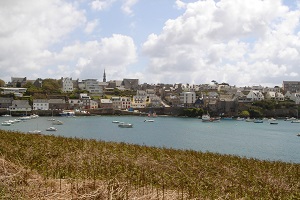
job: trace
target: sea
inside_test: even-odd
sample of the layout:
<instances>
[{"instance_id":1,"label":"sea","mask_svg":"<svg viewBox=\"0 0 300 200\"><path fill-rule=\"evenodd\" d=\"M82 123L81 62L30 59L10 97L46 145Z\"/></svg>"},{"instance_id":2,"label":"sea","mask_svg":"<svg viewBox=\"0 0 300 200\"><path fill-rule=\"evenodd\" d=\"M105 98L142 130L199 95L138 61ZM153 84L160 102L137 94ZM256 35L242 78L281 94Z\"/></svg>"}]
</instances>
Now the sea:
<instances>
[{"instance_id":1,"label":"sea","mask_svg":"<svg viewBox=\"0 0 300 200\"><path fill-rule=\"evenodd\" d=\"M258 160L279 161L294 163L300 163L300 136L296 136L300 131L300 123L290 123L292 121L276 120L277 124L270 124L270 121L266 120L261 123L257 123L242 121L232 120L222 120L219 122L202 122L201 119L181 117L159 116L155 118L151 118L143 116L77 116L75 117L53 117L54 119L62 121L64 125L52 125L52 121L48 121L50 117L39 117L35 119L23 120L10 126L0 126L0 129L17 131L25 133L35 130L41 130L41 134L50 135L57 135L67 137L93 139L104 141L123 142L130 144L136 144L149 146L206 152L212 152L222 154L236 155L242 157L260 159ZM116 122L123 122L132 124L133 128L120 128ZM4 121L16 119L13 117L0 117L0 124ZM56 127L58 131L45 131L52 126ZM144 121L147 119L152 119L152 122Z\"/></svg>"}]
</instances>

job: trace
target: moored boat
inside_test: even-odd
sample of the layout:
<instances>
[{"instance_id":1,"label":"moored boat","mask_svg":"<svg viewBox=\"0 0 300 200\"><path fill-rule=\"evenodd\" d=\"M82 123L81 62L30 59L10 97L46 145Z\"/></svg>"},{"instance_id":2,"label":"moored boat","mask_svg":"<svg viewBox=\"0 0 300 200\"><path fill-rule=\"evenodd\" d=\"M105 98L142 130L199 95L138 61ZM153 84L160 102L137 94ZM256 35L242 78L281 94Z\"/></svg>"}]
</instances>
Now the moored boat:
<instances>
[{"instance_id":1,"label":"moored boat","mask_svg":"<svg viewBox=\"0 0 300 200\"><path fill-rule=\"evenodd\" d=\"M31 133L38 134L42 132L39 130L32 130L34 131L29 131L29 133Z\"/></svg>"},{"instance_id":2,"label":"moored boat","mask_svg":"<svg viewBox=\"0 0 300 200\"><path fill-rule=\"evenodd\" d=\"M211 119L209 114L208 113L201 116L203 117L201 118L202 120L202 122L209 122Z\"/></svg>"},{"instance_id":3,"label":"moored boat","mask_svg":"<svg viewBox=\"0 0 300 200\"><path fill-rule=\"evenodd\" d=\"M7 121L5 121L0 124L3 126L9 126L13 124Z\"/></svg>"},{"instance_id":4,"label":"moored boat","mask_svg":"<svg viewBox=\"0 0 300 200\"><path fill-rule=\"evenodd\" d=\"M56 120L51 123L54 125L63 125L63 122L59 120Z\"/></svg>"},{"instance_id":5,"label":"moored boat","mask_svg":"<svg viewBox=\"0 0 300 200\"><path fill-rule=\"evenodd\" d=\"M47 131L56 131L58 130L54 127L50 127L45 130Z\"/></svg>"},{"instance_id":6,"label":"moored boat","mask_svg":"<svg viewBox=\"0 0 300 200\"><path fill-rule=\"evenodd\" d=\"M132 124L128 123L122 123L118 124L118 127L123 128L131 128L134 126Z\"/></svg>"}]
</instances>

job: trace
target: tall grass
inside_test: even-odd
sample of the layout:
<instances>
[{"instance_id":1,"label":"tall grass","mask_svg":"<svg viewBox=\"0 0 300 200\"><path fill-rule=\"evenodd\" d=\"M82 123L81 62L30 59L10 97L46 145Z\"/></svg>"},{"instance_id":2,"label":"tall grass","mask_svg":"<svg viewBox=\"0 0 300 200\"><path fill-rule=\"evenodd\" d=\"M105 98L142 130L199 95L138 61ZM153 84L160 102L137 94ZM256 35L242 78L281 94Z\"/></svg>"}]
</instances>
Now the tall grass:
<instances>
[{"instance_id":1,"label":"tall grass","mask_svg":"<svg viewBox=\"0 0 300 200\"><path fill-rule=\"evenodd\" d=\"M25 134L16 132L0 131L0 153L2 157L31 171L35 171L45 179L54 179L59 180L60 187L67 180L75 194L79 189L78 184L87 184L90 190L97 190L96 185L100 181L105 183L107 192L111 199L129 199L129 193L134 190L141 194L155 194L154 199L167 199L167 193L171 191L176 192L176 199L237 199L241 198L250 199L300 199L300 164L287 163L276 161L264 161L206 152L205 153L188 150L180 150L150 147L138 145L90 140L78 138L67 138L63 137L32 134ZM1 192L9 190L5 188Z\"/></svg>"}]
</instances>

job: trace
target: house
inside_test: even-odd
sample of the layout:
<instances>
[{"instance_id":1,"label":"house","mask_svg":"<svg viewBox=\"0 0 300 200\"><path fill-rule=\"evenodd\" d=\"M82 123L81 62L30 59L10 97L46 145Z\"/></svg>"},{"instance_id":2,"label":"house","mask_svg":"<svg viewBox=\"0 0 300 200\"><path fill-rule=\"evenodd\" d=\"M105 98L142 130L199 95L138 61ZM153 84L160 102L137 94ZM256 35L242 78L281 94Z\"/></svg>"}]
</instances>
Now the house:
<instances>
[{"instance_id":1,"label":"house","mask_svg":"<svg viewBox=\"0 0 300 200\"><path fill-rule=\"evenodd\" d=\"M133 99L131 104L131 108L145 108L147 105L147 96L133 96Z\"/></svg>"},{"instance_id":2,"label":"house","mask_svg":"<svg viewBox=\"0 0 300 200\"><path fill-rule=\"evenodd\" d=\"M97 79L85 79L87 80L82 80L82 82L78 83L78 87L83 90L87 90L90 94L102 94L103 92L102 87L100 87L99 82L98 83Z\"/></svg>"},{"instance_id":3,"label":"house","mask_svg":"<svg viewBox=\"0 0 300 200\"><path fill-rule=\"evenodd\" d=\"M32 109L33 108L29 105L29 101L27 100L14 100L13 99L12 104L13 105L9 106L9 110L12 111L31 111Z\"/></svg>"},{"instance_id":4,"label":"house","mask_svg":"<svg viewBox=\"0 0 300 200\"><path fill-rule=\"evenodd\" d=\"M82 102L82 104L83 108L88 109L90 108L90 105L91 97L89 96L85 93L81 93L80 95L80 99Z\"/></svg>"},{"instance_id":5,"label":"house","mask_svg":"<svg viewBox=\"0 0 300 200\"><path fill-rule=\"evenodd\" d=\"M290 91L292 93L296 93L300 91L300 81L283 81L283 88L284 92Z\"/></svg>"},{"instance_id":6,"label":"house","mask_svg":"<svg viewBox=\"0 0 300 200\"><path fill-rule=\"evenodd\" d=\"M121 97L121 109L124 110L125 110L131 107L131 98L129 97Z\"/></svg>"},{"instance_id":7,"label":"house","mask_svg":"<svg viewBox=\"0 0 300 200\"><path fill-rule=\"evenodd\" d=\"M113 107L112 101L109 99L101 99L100 102L100 107L106 109L112 109Z\"/></svg>"},{"instance_id":8,"label":"house","mask_svg":"<svg viewBox=\"0 0 300 200\"><path fill-rule=\"evenodd\" d=\"M50 99L48 100L49 104L49 109L60 110L68 109L66 102L64 99Z\"/></svg>"},{"instance_id":9,"label":"house","mask_svg":"<svg viewBox=\"0 0 300 200\"><path fill-rule=\"evenodd\" d=\"M8 107L12 105L12 102L13 98L5 97L0 97L0 108L10 108Z\"/></svg>"},{"instance_id":10,"label":"house","mask_svg":"<svg viewBox=\"0 0 300 200\"><path fill-rule=\"evenodd\" d=\"M93 100L90 100L90 109L97 109L99 106L98 102Z\"/></svg>"},{"instance_id":11,"label":"house","mask_svg":"<svg viewBox=\"0 0 300 200\"><path fill-rule=\"evenodd\" d=\"M122 85L123 85L125 89L130 90L137 90L139 85L139 79L123 79Z\"/></svg>"},{"instance_id":12,"label":"house","mask_svg":"<svg viewBox=\"0 0 300 200\"><path fill-rule=\"evenodd\" d=\"M290 100L294 101L296 105L297 104L300 104L300 93L292 93L291 98L290 96Z\"/></svg>"},{"instance_id":13,"label":"house","mask_svg":"<svg viewBox=\"0 0 300 200\"><path fill-rule=\"evenodd\" d=\"M49 110L49 104L48 99L34 99L33 102L33 110Z\"/></svg>"},{"instance_id":14,"label":"house","mask_svg":"<svg viewBox=\"0 0 300 200\"><path fill-rule=\"evenodd\" d=\"M121 97L111 97L112 105L113 105L113 109L121 109L122 105L121 101Z\"/></svg>"},{"instance_id":15,"label":"house","mask_svg":"<svg viewBox=\"0 0 300 200\"><path fill-rule=\"evenodd\" d=\"M68 102L71 110L72 109L74 110L77 109L81 110L83 107L83 102L79 99L69 99Z\"/></svg>"},{"instance_id":16,"label":"house","mask_svg":"<svg viewBox=\"0 0 300 200\"><path fill-rule=\"evenodd\" d=\"M72 92L74 88L73 85L73 83L72 78L66 77L65 78L61 77L62 89L63 92Z\"/></svg>"},{"instance_id":17,"label":"house","mask_svg":"<svg viewBox=\"0 0 300 200\"><path fill-rule=\"evenodd\" d=\"M250 91L247 96L247 99L251 102L264 100L264 95L262 94L263 93L257 90L250 90Z\"/></svg>"},{"instance_id":18,"label":"house","mask_svg":"<svg viewBox=\"0 0 300 200\"><path fill-rule=\"evenodd\" d=\"M284 99L285 99L283 94L279 92L276 92L270 91L265 94L265 99L270 100L280 101L284 101Z\"/></svg>"},{"instance_id":19,"label":"house","mask_svg":"<svg viewBox=\"0 0 300 200\"><path fill-rule=\"evenodd\" d=\"M26 84L27 80L27 78L25 77L11 77L11 82L8 83L8 86L11 87L22 87Z\"/></svg>"}]
</instances>

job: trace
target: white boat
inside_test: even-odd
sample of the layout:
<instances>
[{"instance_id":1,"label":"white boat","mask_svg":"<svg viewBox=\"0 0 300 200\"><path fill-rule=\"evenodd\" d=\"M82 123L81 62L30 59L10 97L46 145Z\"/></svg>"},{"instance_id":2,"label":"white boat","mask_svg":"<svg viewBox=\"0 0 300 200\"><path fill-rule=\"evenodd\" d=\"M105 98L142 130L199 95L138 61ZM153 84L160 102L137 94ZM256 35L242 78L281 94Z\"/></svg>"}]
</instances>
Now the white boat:
<instances>
[{"instance_id":1,"label":"white boat","mask_svg":"<svg viewBox=\"0 0 300 200\"><path fill-rule=\"evenodd\" d=\"M10 117L12 116L8 114L4 114L4 115L1 116L3 117Z\"/></svg>"},{"instance_id":2,"label":"white boat","mask_svg":"<svg viewBox=\"0 0 300 200\"><path fill-rule=\"evenodd\" d=\"M24 116L17 119L21 120L30 120L32 118L29 116Z\"/></svg>"},{"instance_id":3,"label":"white boat","mask_svg":"<svg viewBox=\"0 0 300 200\"><path fill-rule=\"evenodd\" d=\"M56 131L58 130L54 127L50 127L45 130L47 131Z\"/></svg>"},{"instance_id":4,"label":"white boat","mask_svg":"<svg viewBox=\"0 0 300 200\"><path fill-rule=\"evenodd\" d=\"M263 123L263 120L261 119L257 119L252 122L256 123Z\"/></svg>"},{"instance_id":5,"label":"white boat","mask_svg":"<svg viewBox=\"0 0 300 200\"><path fill-rule=\"evenodd\" d=\"M152 119L145 119L144 122L154 122L154 120Z\"/></svg>"},{"instance_id":6,"label":"white boat","mask_svg":"<svg viewBox=\"0 0 300 200\"><path fill-rule=\"evenodd\" d=\"M118 127L123 128L131 128L134 126L132 124L128 123L122 123L118 124Z\"/></svg>"},{"instance_id":7,"label":"white boat","mask_svg":"<svg viewBox=\"0 0 300 200\"><path fill-rule=\"evenodd\" d=\"M300 136L300 133L298 133L297 136Z\"/></svg>"},{"instance_id":8,"label":"white boat","mask_svg":"<svg viewBox=\"0 0 300 200\"><path fill-rule=\"evenodd\" d=\"M245 121L248 122L253 122L254 120L248 117Z\"/></svg>"},{"instance_id":9,"label":"white boat","mask_svg":"<svg viewBox=\"0 0 300 200\"><path fill-rule=\"evenodd\" d=\"M59 120L56 120L51 123L54 125L63 125L63 122Z\"/></svg>"},{"instance_id":10,"label":"white boat","mask_svg":"<svg viewBox=\"0 0 300 200\"><path fill-rule=\"evenodd\" d=\"M236 120L238 121L242 121L246 119L240 117L239 117L238 116Z\"/></svg>"},{"instance_id":11,"label":"white boat","mask_svg":"<svg viewBox=\"0 0 300 200\"><path fill-rule=\"evenodd\" d=\"M211 119L209 114L205 114L203 115L202 116L202 122L209 122L210 120Z\"/></svg>"},{"instance_id":12,"label":"white boat","mask_svg":"<svg viewBox=\"0 0 300 200\"><path fill-rule=\"evenodd\" d=\"M30 115L30 117L31 119L35 119L39 117L39 115L35 114L34 114Z\"/></svg>"},{"instance_id":13,"label":"white boat","mask_svg":"<svg viewBox=\"0 0 300 200\"><path fill-rule=\"evenodd\" d=\"M9 126L13 124L7 121L5 121L0 124L3 126Z\"/></svg>"},{"instance_id":14,"label":"white boat","mask_svg":"<svg viewBox=\"0 0 300 200\"><path fill-rule=\"evenodd\" d=\"M120 121L112 121L112 123L120 123Z\"/></svg>"},{"instance_id":15,"label":"white boat","mask_svg":"<svg viewBox=\"0 0 300 200\"><path fill-rule=\"evenodd\" d=\"M63 110L63 112L59 113L61 116L66 116L68 117L73 116L71 117L75 116L75 111L73 110Z\"/></svg>"},{"instance_id":16,"label":"white boat","mask_svg":"<svg viewBox=\"0 0 300 200\"><path fill-rule=\"evenodd\" d=\"M29 133L32 133L37 134L42 132L39 130L32 130L34 131L29 131Z\"/></svg>"},{"instance_id":17,"label":"white boat","mask_svg":"<svg viewBox=\"0 0 300 200\"><path fill-rule=\"evenodd\" d=\"M292 120L291 123L300 123L300 120L298 119L294 120Z\"/></svg>"}]
</instances>

